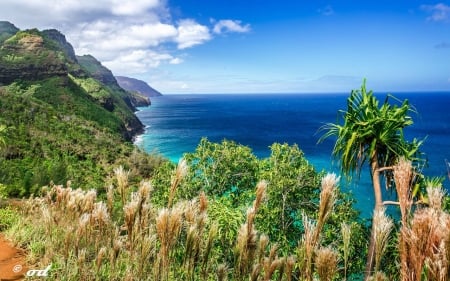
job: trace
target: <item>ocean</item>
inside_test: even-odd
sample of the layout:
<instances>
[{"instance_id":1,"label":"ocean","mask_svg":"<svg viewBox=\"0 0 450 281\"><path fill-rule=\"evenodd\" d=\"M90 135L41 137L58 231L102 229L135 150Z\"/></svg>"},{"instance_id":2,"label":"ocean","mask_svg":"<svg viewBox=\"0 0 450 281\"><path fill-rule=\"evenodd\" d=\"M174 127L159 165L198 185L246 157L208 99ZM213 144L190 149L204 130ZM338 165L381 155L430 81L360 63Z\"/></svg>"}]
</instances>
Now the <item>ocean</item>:
<instances>
[{"instance_id":1,"label":"ocean","mask_svg":"<svg viewBox=\"0 0 450 281\"><path fill-rule=\"evenodd\" d=\"M269 147L273 142L297 144L311 164L319 171L339 172L336 160L331 157L333 138L318 144L318 140L323 133L320 129L325 123L337 122L338 110L345 110L348 93L343 94L234 94L168 95L153 98L151 107L141 108L136 114L146 127L145 133L137 137L135 143L148 152L157 152L177 163L184 153L194 151L202 137L207 137L209 141L218 142L227 139L250 147L257 157L264 158L270 155ZM414 121L413 125L405 129L405 137L410 140L414 138L425 139L422 149L428 161L428 167L424 167L423 171L426 176L442 176L446 178L444 186L449 189L445 159L450 159L450 93L414 92L416 93L394 93L393 95L400 100L408 99L416 112L409 113ZM356 201L355 208L361 211L361 217L370 217L373 205L373 195L369 174L364 172L360 179L355 178L350 182L341 184L341 189L354 195ZM386 191L383 199L395 199L394 194ZM379 94L378 99L383 102L386 94Z\"/></svg>"}]
</instances>

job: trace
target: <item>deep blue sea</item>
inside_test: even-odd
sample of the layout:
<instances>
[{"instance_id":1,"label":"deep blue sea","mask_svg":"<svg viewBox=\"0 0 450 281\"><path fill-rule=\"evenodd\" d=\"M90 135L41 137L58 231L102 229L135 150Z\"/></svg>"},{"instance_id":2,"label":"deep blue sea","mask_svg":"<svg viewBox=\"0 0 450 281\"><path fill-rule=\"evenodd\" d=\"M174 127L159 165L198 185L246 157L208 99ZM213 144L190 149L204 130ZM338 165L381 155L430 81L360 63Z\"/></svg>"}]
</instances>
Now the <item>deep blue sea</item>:
<instances>
[{"instance_id":1,"label":"deep blue sea","mask_svg":"<svg viewBox=\"0 0 450 281\"><path fill-rule=\"evenodd\" d=\"M193 152L202 137L207 137L210 141L219 142L224 139L233 140L252 149L255 155L261 158L268 157L270 153L269 146L275 142L297 144L304 153L309 162L315 166L318 171L324 170L338 172L337 164L331 157L333 139L319 144L317 142L321 135L319 128L327 122L337 122L338 110L345 110L348 93L345 94L233 94L189 95L168 95L151 98L152 106L145 108L141 108L137 115L146 126L146 132L136 139L136 144L149 152L158 152L175 162L186 152ZM422 139L426 138L422 150L428 159L429 167L424 168L424 173L428 176L447 176L445 159L450 160L450 92L448 93L394 93L395 97L401 100L408 99L418 113L410 112L415 124L404 130L407 139L417 138ZM369 217L373 206L373 195L369 175L363 174L360 180L355 179L350 183L343 183L342 189L353 193L357 201L355 207L362 212L362 217ZM385 198L395 199L393 194L386 193ZM444 184L448 190L450 185L447 177ZM378 95L381 104L384 100L385 95Z\"/></svg>"}]
</instances>

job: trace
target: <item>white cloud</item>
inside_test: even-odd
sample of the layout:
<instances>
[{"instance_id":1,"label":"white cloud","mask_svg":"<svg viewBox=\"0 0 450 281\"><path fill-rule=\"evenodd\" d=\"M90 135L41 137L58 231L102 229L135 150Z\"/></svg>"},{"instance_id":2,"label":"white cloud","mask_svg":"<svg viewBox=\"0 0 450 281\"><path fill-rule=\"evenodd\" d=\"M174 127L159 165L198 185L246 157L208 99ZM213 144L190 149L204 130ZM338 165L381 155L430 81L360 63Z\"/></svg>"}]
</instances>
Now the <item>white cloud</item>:
<instances>
[{"instance_id":1,"label":"white cloud","mask_svg":"<svg viewBox=\"0 0 450 281\"><path fill-rule=\"evenodd\" d=\"M111 9L112 13L116 15L123 15L130 16L139 15L144 13L148 10L157 8L161 3L157 0L112 0L112 4Z\"/></svg>"},{"instance_id":2,"label":"white cloud","mask_svg":"<svg viewBox=\"0 0 450 281\"><path fill-rule=\"evenodd\" d=\"M178 58L174 58L170 60L169 63L174 65L179 64L183 62L183 59Z\"/></svg>"},{"instance_id":3,"label":"white cloud","mask_svg":"<svg viewBox=\"0 0 450 281\"><path fill-rule=\"evenodd\" d=\"M175 40L178 44L178 49L184 49L189 48L193 46L198 45L210 40L211 36L208 27L199 24L191 19L180 20L178 27L178 35Z\"/></svg>"},{"instance_id":4,"label":"white cloud","mask_svg":"<svg viewBox=\"0 0 450 281\"><path fill-rule=\"evenodd\" d=\"M160 53L150 50L133 50L135 51L121 53L118 57L108 61L104 61L103 63L106 67L110 69L114 69L114 74L119 75L143 73L147 71L152 68L157 68L162 63L168 62L169 63L175 59L173 56L167 53Z\"/></svg>"},{"instance_id":5,"label":"white cloud","mask_svg":"<svg viewBox=\"0 0 450 281\"><path fill-rule=\"evenodd\" d=\"M228 20L221 20L219 21L214 25L213 32L219 34L226 32L232 32L245 33L250 31L251 29L249 24L243 25L242 25L241 21L237 20L232 20L226 19Z\"/></svg>"},{"instance_id":6,"label":"white cloud","mask_svg":"<svg viewBox=\"0 0 450 281\"><path fill-rule=\"evenodd\" d=\"M178 65L184 62L180 51L203 44L213 39L212 33L213 28L217 33L226 32L246 32L250 30L250 25L242 25L240 21L234 20L220 20L216 24L204 25L193 19L181 19L173 22L168 0L1 0L0 19L10 21L20 29L33 28L43 29L54 28L62 32L73 46L77 55L91 54L117 75L130 75L140 73L150 72L164 64ZM179 88L184 88L179 84L173 83Z\"/></svg>"},{"instance_id":7,"label":"white cloud","mask_svg":"<svg viewBox=\"0 0 450 281\"><path fill-rule=\"evenodd\" d=\"M435 5L423 5L422 4L421 9L430 13L431 14L427 19L427 20L439 22L445 22L450 20L450 6L447 5L442 3L439 3Z\"/></svg>"}]
</instances>

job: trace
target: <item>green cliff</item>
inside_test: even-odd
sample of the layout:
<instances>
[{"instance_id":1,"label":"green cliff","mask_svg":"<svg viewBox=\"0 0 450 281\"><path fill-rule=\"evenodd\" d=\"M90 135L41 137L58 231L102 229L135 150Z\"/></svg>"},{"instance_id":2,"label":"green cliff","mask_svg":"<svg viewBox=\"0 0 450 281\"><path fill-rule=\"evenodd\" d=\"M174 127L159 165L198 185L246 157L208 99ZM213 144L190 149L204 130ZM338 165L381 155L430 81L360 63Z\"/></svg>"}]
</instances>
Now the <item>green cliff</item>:
<instances>
[{"instance_id":1,"label":"green cliff","mask_svg":"<svg viewBox=\"0 0 450 281\"><path fill-rule=\"evenodd\" d=\"M87 188L103 188L105 178L117 163L128 164L132 155L134 161L144 161L149 156L135 150L131 142L134 136L142 131L143 125L134 114L135 106L133 95L120 87L111 72L105 68L91 56L77 57L72 47L63 34L56 30L19 30L9 23L0 21L0 124L7 127L5 135L6 144L0 150L0 183L6 186L9 194L18 196L39 192L40 186L48 184L52 179L57 184L62 184L69 180L78 187ZM147 176L151 169L146 167L147 175L136 171L135 176ZM86 63L86 57L91 61L91 65ZM91 67L96 64L97 70Z\"/></svg>"}]
</instances>

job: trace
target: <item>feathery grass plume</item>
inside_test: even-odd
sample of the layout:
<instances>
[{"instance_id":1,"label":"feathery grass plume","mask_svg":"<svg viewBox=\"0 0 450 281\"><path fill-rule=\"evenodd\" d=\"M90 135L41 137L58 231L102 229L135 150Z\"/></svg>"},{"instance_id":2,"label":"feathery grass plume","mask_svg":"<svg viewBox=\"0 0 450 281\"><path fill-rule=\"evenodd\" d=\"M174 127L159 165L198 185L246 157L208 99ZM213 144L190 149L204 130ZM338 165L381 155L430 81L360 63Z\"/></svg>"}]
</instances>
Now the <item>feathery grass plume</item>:
<instances>
[{"instance_id":1,"label":"feathery grass plume","mask_svg":"<svg viewBox=\"0 0 450 281\"><path fill-rule=\"evenodd\" d=\"M253 207L255 210L255 214L259 208L260 205L265 198L267 187L267 181L263 180L262 180L260 181L259 181L256 187L256 195L255 199L253 203Z\"/></svg>"},{"instance_id":2,"label":"feathery grass plume","mask_svg":"<svg viewBox=\"0 0 450 281\"><path fill-rule=\"evenodd\" d=\"M100 228L101 229L110 223L110 217L107 208L106 204L102 201L99 202L95 203L94 203L91 217L94 221Z\"/></svg>"},{"instance_id":3,"label":"feathery grass plume","mask_svg":"<svg viewBox=\"0 0 450 281\"><path fill-rule=\"evenodd\" d=\"M264 274L264 280L267 281L271 279L274 273L282 264L283 260L282 258L278 258L277 253L278 246L276 244L271 247L271 248L269 252L269 256L264 258L263 262Z\"/></svg>"},{"instance_id":4,"label":"feathery grass plume","mask_svg":"<svg viewBox=\"0 0 450 281\"><path fill-rule=\"evenodd\" d=\"M374 275L369 278L369 281L389 281L389 280L385 273L379 271L374 274ZM417 279L417 280L421 280L419 279L421 278ZM415 278L414 280L416 280Z\"/></svg>"},{"instance_id":5,"label":"feathery grass plume","mask_svg":"<svg viewBox=\"0 0 450 281\"><path fill-rule=\"evenodd\" d=\"M114 173L116 178L118 190L118 192L121 197L122 204L123 206L125 205L127 188L128 188L128 182L130 171L126 171L123 167L124 166L118 166L120 167L114 169Z\"/></svg>"},{"instance_id":6,"label":"feathery grass plume","mask_svg":"<svg viewBox=\"0 0 450 281\"><path fill-rule=\"evenodd\" d=\"M442 205L442 199L444 195L440 187L435 188L429 187L427 189L430 204L428 208L420 209L415 212L409 227L402 227L401 234L405 242L405 248L408 253L404 268L402 268L402 277L405 280L419 280L425 273L427 280L440 280L440 274L444 271L448 271L449 266L450 234L450 215L440 209Z\"/></svg>"},{"instance_id":7,"label":"feathery grass plume","mask_svg":"<svg viewBox=\"0 0 450 281\"><path fill-rule=\"evenodd\" d=\"M192 225L195 224L197 214L197 210L198 206L197 199L193 199L193 200L188 201L185 206L185 211L184 216L185 220L188 225Z\"/></svg>"},{"instance_id":8,"label":"feathery grass plume","mask_svg":"<svg viewBox=\"0 0 450 281\"><path fill-rule=\"evenodd\" d=\"M154 255L155 255L156 243L156 235L152 234L154 235L147 235L142 237L142 235L138 241L139 245L138 246L139 251L138 253L136 263L137 261L138 270L137 274L135 277L139 280L144 280L148 277L144 269L147 266L152 263L149 262Z\"/></svg>"},{"instance_id":9,"label":"feathery grass plume","mask_svg":"<svg viewBox=\"0 0 450 281\"><path fill-rule=\"evenodd\" d=\"M113 240L112 247L112 251L110 251L110 263L112 267L113 271L115 269L120 252L123 247L123 245L122 241L117 238Z\"/></svg>"},{"instance_id":10,"label":"feathery grass plume","mask_svg":"<svg viewBox=\"0 0 450 281\"><path fill-rule=\"evenodd\" d=\"M427 253L431 247L429 238L432 231L433 223L432 224L433 219L428 209L420 209L415 212L410 227L402 227L402 235L405 239L406 245L408 252L407 266L405 268L405 276L401 277L408 281L419 280L421 278L425 260Z\"/></svg>"},{"instance_id":11,"label":"feathery grass plume","mask_svg":"<svg viewBox=\"0 0 450 281\"><path fill-rule=\"evenodd\" d=\"M375 211L373 219L374 227L375 249L375 264L374 268L375 272L378 272L380 268L381 262L382 257L387 246L388 242L389 235L394 225L392 220L385 215L385 208L379 208Z\"/></svg>"},{"instance_id":12,"label":"feathery grass plume","mask_svg":"<svg viewBox=\"0 0 450 281\"><path fill-rule=\"evenodd\" d=\"M235 251L237 255L235 262L235 273L237 278L239 279L243 278L249 274L254 261L255 256L257 248L257 232L254 225L254 220L258 209L261 203L264 199L267 186L267 181L259 181L256 187L256 197L253 203L253 206L247 210L247 219L245 223L241 226L237 234Z\"/></svg>"},{"instance_id":13,"label":"feathery grass plume","mask_svg":"<svg viewBox=\"0 0 450 281\"><path fill-rule=\"evenodd\" d=\"M107 249L105 247L101 247L99 251L98 252L96 259L96 265L97 275L99 274L100 268L102 264L102 262L104 258L107 254Z\"/></svg>"},{"instance_id":14,"label":"feathery grass plume","mask_svg":"<svg viewBox=\"0 0 450 281\"><path fill-rule=\"evenodd\" d=\"M319 276L319 280L324 281L332 281L337 272L338 258L338 253L330 247L325 247L317 250L315 261L317 272Z\"/></svg>"},{"instance_id":15,"label":"feathery grass plume","mask_svg":"<svg viewBox=\"0 0 450 281\"><path fill-rule=\"evenodd\" d=\"M202 274L204 280L207 280L209 268L209 266L211 262L210 258L214 243L215 238L217 237L218 231L218 227L217 223L213 223L210 228L208 234L206 245L204 249L203 255Z\"/></svg>"},{"instance_id":16,"label":"feathery grass plume","mask_svg":"<svg viewBox=\"0 0 450 281\"><path fill-rule=\"evenodd\" d=\"M130 242L130 246L132 246L133 236L133 230L135 222L136 215L137 213L138 203L136 200L132 200L124 205L123 209L124 213L124 216L125 224L127 228L129 241Z\"/></svg>"},{"instance_id":17,"label":"feathery grass plume","mask_svg":"<svg viewBox=\"0 0 450 281\"><path fill-rule=\"evenodd\" d=\"M295 264L295 257L293 256L289 256L288 258L287 256L286 263L285 270L284 270L286 278L286 281L291 281L292 279L293 272Z\"/></svg>"},{"instance_id":18,"label":"feathery grass plume","mask_svg":"<svg viewBox=\"0 0 450 281\"><path fill-rule=\"evenodd\" d=\"M276 259L271 262L270 263L268 258L265 259L264 265L265 263L264 270L264 281L270 281L275 271L279 268L280 268L283 262L283 259L277 257Z\"/></svg>"},{"instance_id":19,"label":"feathery grass plume","mask_svg":"<svg viewBox=\"0 0 450 281\"><path fill-rule=\"evenodd\" d=\"M315 235L317 228L316 224L310 219L309 219L305 213L302 213L302 218L304 230L304 233L299 243L298 252L298 259L300 275L300 280L304 280L313 281L313 270L312 265L314 253L317 247L315 239Z\"/></svg>"},{"instance_id":20,"label":"feathery grass plume","mask_svg":"<svg viewBox=\"0 0 450 281\"><path fill-rule=\"evenodd\" d=\"M260 264L254 264L252 269L251 272L250 277L250 281L257 281L259 278L261 271L262 265Z\"/></svg>"},{"instance_id":21,"label":"feathery grass plume","mask_svg":"<svg viewBox=\"0 0 450 281\"><path fill-rule=\"evenodd\" d=\"M402 219L402 224L406 225L408 216L410 212L412 204L411 190L412 186L411 185L413 178L413 168L411 162L402 157L398 162L393 168L393 173L395 184L396 189L398 197Z\"/></svg>"},{"instance_id":22,"label":"feathery grass plume","mask_svg":"<svg viewBox=\"0 0 450 281\"><path fill-rule=\"evenodd\" d=\"M262 264L263 260L265 256L265 250L269 243L269 238L267 235L263 234L261 234L259 238L258 249L258 263Z\"/></svg>"},{"instance_id":23,"label":"feathery grass plume","mask_svg":"<svg viewBox=\"0 0 450 281\"><path fill-rule=\"evenodd\" d=\"M447 253L448 249L446 249L444 241L441 241L440 245L434 247L434 251L432 252L430 257L426 257L425 261L425 265L427 269L427 280L445 281L449 279L448 278L449 262L447 258Z\"/></svg>"},{"instance_id":24,"label":"feathery grass plume","mask_svg":"<svg viewBox=\"0 0 450 281\"><path fill-rule=\"evenodd\" d=\"M158 266L158 271L157 276L162 277L163 280L167 280L170 269L170 251L179 236L182 224L182 219L183 209L181 205L177 205L170 209L165 208L161 209L156 220L156 227L157 233L160 243L160 248L158 256L159 257Z\"/></svg>"},{"instance_id":25,"label":"feathery grass plume","mask_svg":"<svg viewBox=\"0 0 450 281\"><path fill-rule=\"evenodd\" d=\"M204 191L201 191L199 195L199 213L205 213L207 210L208 204L208 200L206 195Z\"/></svg>"},{"instance_id":26,"label":"feathery grass plume","mask_svg":"<svg viewBox=\"0 0 450 281\"><path fill-rule=\"evenodd\" d=\"M336 176L337 175L333 173L329 173L323 177L321 184L321 188L319 209L319 213L317 221L317 225L316 230L314 234L314 240L316 244L318 242L320 233L326 221L333 210L337 195L337 186L340 178Z\"/></svg>"},{"instance_id":27,"label":"feathery grass plume","mask_svg":"<svg viewBox=\"0 0 450 281\"><path fill-rule=\"evenodd\" d=\"M398 197L400 207L402 226L402 228L408 226L408 218L411 211L411 207L413 202L411 192L413 176L413 170L411 162L402 157L399 160L396 165L393 166L393 176ZM400 276L405 279L408 274L407 264L408 256L408 250L405 239L408 239L404 236L405 232L400 230L399 243L400 267Z\"/></svg>"},{"instance_id":28,"label":"feathery grass plume","mask_svg":"<svg viewBox=\"0 0 450 281\"><path fill-rule=\"evenodd\" d=\"M236 252L237 252L236 267L235 273L237 274L239 280L248 274L252 266L255 253L257 246L257 232L255 228L253 223L255 214L255 209L252 207L247 210L247 222L242 225L239 230L237 235Z\"/></svg>"},{"instance_id":29,"label":"feathery grass plume","mask_svg":"<svg viewBox=\"0 0 450 281\"><path fill-rule=\"evenodd\" d=\"M343 239L343 248L344 268L344 278L346 281L347 277L348 264L348 260L350 253L350 247L351 229L351 225L350 225L346 223L342 223L341 226L341 232Z\"/></svg>"},{"instance_id":30,"label":"feathery grass plume","mask_svg":"<svg viewBox=\"0 0 450 281\"><path fill-rule=\"evenodd\" d=\"M430 186L426 188L428 197L429 205L429 207L437 211L442 211L442 201L445 195L445 193L442 189L441 187L430 187Z\"/></svg>"},{"instance_id":31,"label":"feathery grass plume","mask_svg":"<svg viewBox=\"0 0 450 281\"><path fill-rule=\"evenodd\" d=\"M80 250L77 257L78 272L78 276L82 277L84 274L85 269L86 253L86 248L84 248Z\"/></svg>"},{"instance_id":32,"label":"feathery grass plume","mask_svg":"<svg viewBox=\"0 0 450 281\"><path fill-rule=\"evenodd\" d=\"M111 217L113 215L113 211L114 197L114 189L113 185L109 185L106 189L107 189L106 195L107 199L107 209Z\"/></svg>"},{"instance_id":33,"label":"feathery grass plume","mask_svg":"<svg viewBox=\"0 0 450 281\"><path fill-rule=\"evenodd\" d=\"M227 281L228 279L228 268L226 264L219 264L217 267L216 274L217 272L217 281Z\"/></svg>"},{"instance_id":34,"label":"feathery grass plume","mask_svg":"<svg viewBox=\"0 0 450 281\"><path fill-rule=\"evenodd\" d=\"M186 175L188 170L187 161L183 158L182 157L179 161L173 176L172 177L168 201L168 207L171 207L175 196L176 191L178 186Z\"/></svg>"},{"instance_id":35,"label":"feathery grass plume","mask_svg":"<svg viewBox=\"0 0 450 281\"><path fill-rule=\"evenodd\" d=\"M187 276L189 276L189 279L192 279L192 277L194 269L194 264L196 259L196 255L199 251L199 233L197 228L195 225L191 225L187 231L186 240L184 259L184 263Z\"/></svg>"},{"instance_id":36,"label":"feathery grass plume","mask_svg":"<svg viewBox=\"0 0 450 281\"><path fill-rule=\"evenodd\" d=\"M90 212L93 210L95 201L96 201L97 197L97 193L93 188L86 193L85 194L83 199L83 203L81 208L81 212Z\"/></svg>"}]
</instances>

